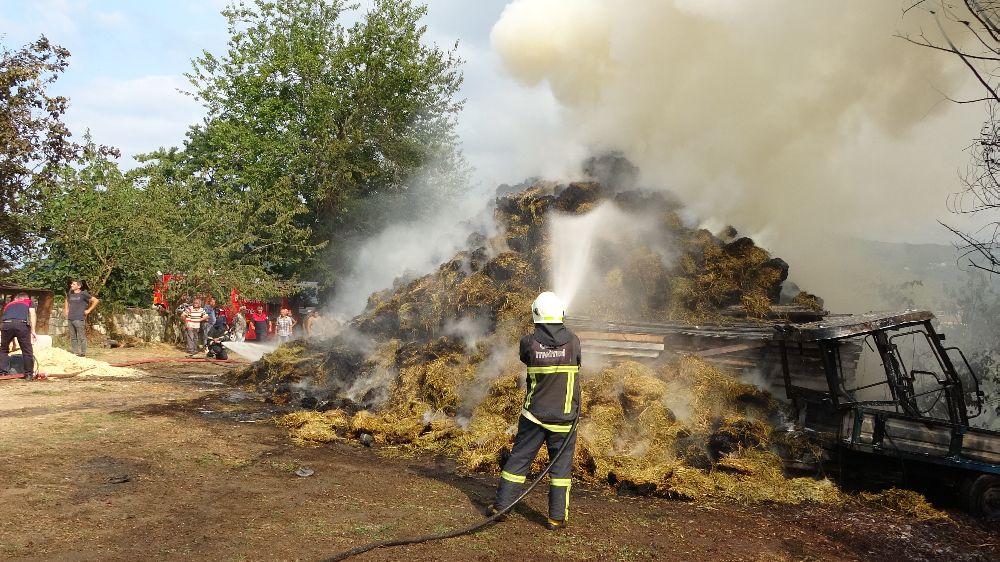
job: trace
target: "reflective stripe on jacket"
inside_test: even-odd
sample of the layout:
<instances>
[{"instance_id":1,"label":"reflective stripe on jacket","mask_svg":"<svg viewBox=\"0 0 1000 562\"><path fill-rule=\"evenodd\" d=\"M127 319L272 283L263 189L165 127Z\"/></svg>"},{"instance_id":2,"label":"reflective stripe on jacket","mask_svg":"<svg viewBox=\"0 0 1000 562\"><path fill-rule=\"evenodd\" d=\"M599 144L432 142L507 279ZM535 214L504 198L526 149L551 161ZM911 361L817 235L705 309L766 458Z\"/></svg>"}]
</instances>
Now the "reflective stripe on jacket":
<instances>
[{"instance_id":1,"label":"reflective stripe on jacket","mask_svg":"<svg viewBox=\"0 0 1000 562\"><path fill-rule=\"evenodd\" d=\"M581 361L580 342L577 336L571 334L568 343L556 346L546 346L536 340L533 334L521 339L520 358L527 366L527 390L523 407L542 424L569 424L578 416L580 401L580 386L577 382Z\"/></svg>"}]
</instances>

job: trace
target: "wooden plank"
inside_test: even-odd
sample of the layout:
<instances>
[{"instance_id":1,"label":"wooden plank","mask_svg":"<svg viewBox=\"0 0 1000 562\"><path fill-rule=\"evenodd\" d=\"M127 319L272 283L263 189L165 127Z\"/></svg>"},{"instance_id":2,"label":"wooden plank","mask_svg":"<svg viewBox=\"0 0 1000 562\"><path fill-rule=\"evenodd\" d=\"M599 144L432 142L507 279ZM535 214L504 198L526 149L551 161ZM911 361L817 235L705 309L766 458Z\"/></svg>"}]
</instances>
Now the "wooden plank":
<instances>
[{"instance_id":1,"label":"wooden plank","mask_svg":"<svg viewBox=\"0 0 1000 562\"><path fill-rule=\"evenodd\" d=\"M575 333L581 339L632 342L663 343L663 336L659 335L624 333L580 331Z\"/></svg>"},{"instance_id":2,"label":"wooden plank","mask_svg":"<svg viewBox=\"0 0 1000 562\"><path fill-rule=\"evenodd\" d=\"M712 348L691 353L691 355L703 358L708 357L732 353L765 347L768 342L760 341L747 343L713 348Z\"/></svg>"},{"instance_id":3,"label":"wooden plank","mask_svg":"<svg viewBox=\"0 0 1000 562\"><path fill-rule=\"evenodd\" d=\"M605 348L584 348L583 351L587 353L614 356L621 356L640 357L655 358L659 357L660 353L653 351L631 350L625 350Z\"/></svg>"},{"instance_id":4,"label":"wooden plank","mask_svg":"<svg viewBox=\"0 0 1000 562\"><path fill-rule=\"evenodd\" d=\"M595 347L629 349L640 349L664 351L664 344L660 343L632 342L597 340L585 339L580 342L585 347L590 346Z\"/></svg>"}]
</instances>

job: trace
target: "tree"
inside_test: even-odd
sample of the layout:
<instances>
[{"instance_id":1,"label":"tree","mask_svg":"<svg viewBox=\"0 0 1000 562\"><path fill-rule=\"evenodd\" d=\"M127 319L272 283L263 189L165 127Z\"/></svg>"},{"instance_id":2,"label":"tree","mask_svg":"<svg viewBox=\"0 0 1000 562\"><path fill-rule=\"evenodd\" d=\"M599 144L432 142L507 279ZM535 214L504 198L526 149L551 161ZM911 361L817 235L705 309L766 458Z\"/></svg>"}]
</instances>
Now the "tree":
<instances>
[{"instance_id":1,"label":"tree","mask_svg":"<svg viewBox=\"0 0 1000 562\"><path fill-rule=\"evenodd\" d=\"M43 204L36 214L35 227L43 239L39 246L39 257L28 262L26 272L34 284L41 284L56 290L65 290L67 279L78 277L86 278L93 293L101 294L102 298L128 304L141 304L162 261L156 258L168 250L170 240L165 235L167 207L149 193L135 187L112 160L93 143L88 132L78 158L71 164L62 165L37 191ZM118 281L111 287L113 295L104 291L112 279Z\"/></svg>"},{"instance_id":2,"label":"tree","mask_svg":"<svg viewBox=\"0 0 1000 562\"><path fill-rule=\"evenodd\" d=\"M33 43L12 51L3 46L0 52L0 273L22 262L37 240L31 221L41 206L40 186L52 178L60 166L74 158L81 147L69 140L71 134L61 120L69 101L61 96L51 96L45 91L67 67L70 54L66 49L52 44L43 36ZM99 147L106 154L116 153L113 149Z\"/></svg>"},{"instance_id":3,"label":"tree","mask_svg":"<svg viewBox=\"0 0 1000 562\"><path fill-rule=\"evenodd\" d=\"M242 217L269 212L269 208L249 209L217 199L200 181L189 177L173 178L162 165L153 172L145 168L126 174L93 144L88 134L79 159L63 167L39 191L44 201L35 221L41 235L40 256L28 262L24 273L34 282L61 292L72 276L87 279L93 292L100 294L102 299L124 305L141 306L150 304L152 286L158 271L184 273L184 278L170 284L170 292L223 295L234 285L249 297L267 297L282 291L256 253L246 248L266 246L267 240L241 229Z\"/></svg>"},{"instance_id":4,"label":"tree","mask_svg":"<svg viewBox=\"0 0 1000 562\"><path fill-rule=\"evenodd\" d=\"M454 99L461 82L457 54L424 44L425 27L419 24L427 9L405 0L380 0L349 29L340 22L348 6L343 0L255 0L252 6L241 3L223 10L231 29L228 51L220 57L207 52L193 61L193 72L188 76L198 98L204 102L208 114L203 124L191 129L182 152L150 155L178 172L196 178L217 197L249 211L244 227L258 230L264 243L249 241L245 251L259 254L272 272L287 277L310 268L316 251L332 240L336 247L347 232L371 231L381 226L379 204L387 200L415 200L413 185L421 169L433 162L447 162L455 169L464 169L454 133L455 117L462 104Z\"/></svg>"},{"instance_id":5,"label":"tree","mask_svg":"<svg viewBox=\"0 0 1000 562\"><path fill-rule=\"evenodd\" d=\"M933 16L941 39L932 39L922 31L918 37L902 36L906 40L925 47L949 53L959 59L983 88L984 96L973 100L965 100L960 103L983 103L987 110L987 117L983 126L969 149L970 161L968 168L962 176L962 188L949 199L948 208L956 214L976 214L1000 210L1000 122L997 118L1000 99L1000 1L996 0L914 0L905 11L921 10ZM976 232L966 232L958 228L941 223L958 237L961 257L971 267L1000 274L1000 218L989 221Z\"/></svg>"}]
</instances>

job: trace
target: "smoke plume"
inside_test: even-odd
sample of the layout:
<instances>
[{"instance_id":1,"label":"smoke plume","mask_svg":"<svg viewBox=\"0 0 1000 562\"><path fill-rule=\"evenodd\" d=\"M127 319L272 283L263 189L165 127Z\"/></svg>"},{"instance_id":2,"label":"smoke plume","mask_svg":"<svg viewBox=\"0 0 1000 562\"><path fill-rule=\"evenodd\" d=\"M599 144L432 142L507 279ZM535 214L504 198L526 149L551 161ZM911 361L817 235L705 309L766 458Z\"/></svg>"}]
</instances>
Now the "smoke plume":
<instances>
[{"instance_id":1,"label":"smoke plume","mask_svg":"<svg viewBox=\"0 0 1000 562\"><path fill-rule=\"evenodd\" d=\"M484 201L485 197L476 190L470 190L454 198L447 208L413 215L411 209L401 210L408 216L392 223L371 238L355 241L350 261L352 269L339 280L335 301L328 306L328 313L340 318L350 318L362 311L370 294L391 287L395 280L406 280L418 277L432 271L466 245L466 238L473 232L492 234L495 228L489 212L490 208Z\"/></svg>"},{"instance_id":2,"label":"smoke plume","mask_svg":"<svg viewBox=\"0 0 1000 562\"><path fill-rule=\"evenodd\" d=\"M806 289L819 293L839 282L826 264L837 261L837 249L830 246L830 234L897 240L938 236L935 220L945 214L945 196L956 189L956 170L964 159L962 152L982 116L946 103L942 91L954 96L966 77L958 62L893 36L912 25L899 3L850 0L835 2L704 0L516 0L507 5L490 38L508 73L525 85L549 88L563 110L565 137L559 142L583 146L595 153L618 149L641 168L643 184L667 188L680 195L699 217L722 224L733 224L779 255L796 254L791 277Z\"/></svg>"}]
</instances>

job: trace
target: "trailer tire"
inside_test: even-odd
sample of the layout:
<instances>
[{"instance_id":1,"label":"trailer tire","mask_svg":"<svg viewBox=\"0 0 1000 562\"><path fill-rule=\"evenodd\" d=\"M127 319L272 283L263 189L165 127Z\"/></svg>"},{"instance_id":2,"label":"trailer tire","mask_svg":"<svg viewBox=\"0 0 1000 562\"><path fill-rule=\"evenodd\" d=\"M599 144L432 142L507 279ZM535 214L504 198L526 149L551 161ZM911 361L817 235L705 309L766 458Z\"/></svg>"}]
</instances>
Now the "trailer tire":
<instances>
[{"instance_id":1,"label":"trailer tire","mask_svg":"<svg viewBox=\"0 0 1000 562\"><path fill-rule=\"evenodd\" d=\"M968 477L962 485L961 490L963 498L970 511L989 520L1000 520L1000 476L985 474Z\"/></svg>"}]
</instances>

